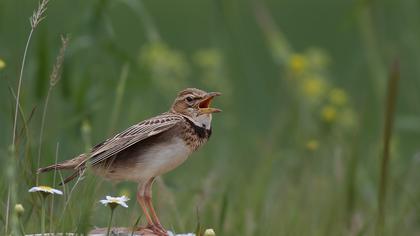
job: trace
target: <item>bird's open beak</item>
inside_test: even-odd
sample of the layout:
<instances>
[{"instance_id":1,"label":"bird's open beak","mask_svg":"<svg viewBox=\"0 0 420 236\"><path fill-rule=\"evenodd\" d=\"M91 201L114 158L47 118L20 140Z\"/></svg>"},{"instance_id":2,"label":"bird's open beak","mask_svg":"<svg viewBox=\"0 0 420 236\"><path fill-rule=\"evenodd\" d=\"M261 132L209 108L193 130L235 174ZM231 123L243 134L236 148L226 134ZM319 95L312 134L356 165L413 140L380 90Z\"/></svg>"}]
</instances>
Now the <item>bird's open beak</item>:
<instances>
[{"instance_id":1,"label":"bird's open beak","mask_svg":"<svg viewBox=\"0 0 420 236\"><path fill-rule=\"evenodd\" d=\"M219 96L222 94L218 92L210 92L205 96L199 104L199 111L200 115L203 114L209 114L218 112L222 112L221 111L220 109L210 107L211 102L214 97Z\"/></svg>"}]
</instances>

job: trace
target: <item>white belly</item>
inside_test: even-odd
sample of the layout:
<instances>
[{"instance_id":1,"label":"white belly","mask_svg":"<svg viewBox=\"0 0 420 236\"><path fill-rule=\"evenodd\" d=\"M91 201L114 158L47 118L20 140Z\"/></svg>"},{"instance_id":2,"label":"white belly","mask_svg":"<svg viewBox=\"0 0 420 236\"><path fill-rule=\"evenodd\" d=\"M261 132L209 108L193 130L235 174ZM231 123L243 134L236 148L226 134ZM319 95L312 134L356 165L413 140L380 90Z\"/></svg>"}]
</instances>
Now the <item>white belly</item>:
<instances>
[{"instance_id":1,"label":"white belly","mask_svg":"<svg viewBox=\"0 0 420 236\"><path fill-rule=\"evenodd\" d=\"M159 176L172 170L182 164L188 157L191 153L191 150L181 138L174 138L170 141L160 146L153 146L146 150L134 165L124 167L124 170L114 171L103 170L103 169L96 170L96 173L110 180L115 181L129 180L137 182L146 181L153 177Z\"/></svg>"},{"instance_id":2,"label":"white belly","mask_svg":"<svg viewBox=\"0 0 420 236\"><path fill-rule=\"evenodd\" d=\"M162 147L151 148L146 155L145 162L147 169L145 172L149 172L151 174L155 176L163 174L172 170L180 165L187 159L191 152L189 148L182 139L178 138L174 138L170 144L167 144Z\"/></svg>"},{"instance_id":3,"label":"white belly","mask_svg":"<svg viewBox=\"0 0 420 236\"><path fill-rule=\"evenodd\" d=\"M170 142L165 144L161 146L156 146L149 149L142 155L141 162L139 162L128 171L127 169L127 179L138 181L147 180L153 177L161 175L170 171L182 164L188 157L191 153L190 149L181 138L174 138Z\"/></svg>"}]
</instances>

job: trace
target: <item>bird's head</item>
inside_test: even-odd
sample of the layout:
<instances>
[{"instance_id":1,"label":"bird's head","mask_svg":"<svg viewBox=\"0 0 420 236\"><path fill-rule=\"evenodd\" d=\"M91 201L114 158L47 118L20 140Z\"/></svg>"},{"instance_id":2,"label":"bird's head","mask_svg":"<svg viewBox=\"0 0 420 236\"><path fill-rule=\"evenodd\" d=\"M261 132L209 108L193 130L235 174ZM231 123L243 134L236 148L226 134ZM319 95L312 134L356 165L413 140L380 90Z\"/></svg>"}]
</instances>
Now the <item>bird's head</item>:
<instances>
[{"instance_id":1,"label":"bird's head","mask_svg":"<svg viewBox=\"0 0 420 236\"><path fill-rule=\"evenodd\" d=\"M220 109L210 107L213 98L222 94L218 92L207 92L194 88L187 88L179 93L173 104L171 108L171 112L181 114L188 117L195 123L201 126L205 126L205 128L210 128L212 113L221 112Z\"/></svg>"}]
</instances>

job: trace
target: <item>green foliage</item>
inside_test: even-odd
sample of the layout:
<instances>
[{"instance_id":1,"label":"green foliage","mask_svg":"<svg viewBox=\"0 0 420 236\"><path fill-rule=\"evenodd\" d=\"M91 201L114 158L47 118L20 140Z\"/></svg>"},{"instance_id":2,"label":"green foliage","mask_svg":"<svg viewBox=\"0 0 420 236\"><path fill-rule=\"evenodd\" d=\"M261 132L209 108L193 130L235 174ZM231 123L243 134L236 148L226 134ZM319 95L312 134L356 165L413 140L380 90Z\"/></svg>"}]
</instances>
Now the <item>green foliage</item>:
<instances>
[{"instance_id":1,"label":"green foliage","mask_svg":"<svg viewBox=\"0 0 420 236\"><path fill-rule=\"evenodd\" d=\"M198 87L208 91L220 91L223 95L214 102L224 111L213 118L213 135L209 143L193 156L182 166L158 180L154 187L154 200L164 225L175 232L203 232L207 228L212 228L219 235L375 235L375 223L379 221L384 235L418 235L420 231L419 147L420 133L420 84L418 67L419 55L418 2L386 0L383 5L375 1L345 3L329 0L298 2L292 0L280 1L232 1L144 1L138 0L50 1L42 22L37 22L28 48L18 110L15 106L20 67L28 33L34 28L26 21L37 6L35 1L2 0L0 5L0 162L2 170L0 181L0 232L41 232L41 200L27 191L35 184L38 155L42 166L76 156L114 133L146 118L167 110L179 90L188 87ZM105 195L128 195L132 200L128 202L129 209L115 212L114 225L129 227L146 222L135 202L136 183L104 183L90 174L62 187L57 184L71 173L58 172L39 175L39 185L46 185L63 190L64 195L50 198L46 210L46 231L85 233L95 226L106 227L110 210L97 203ZM384 115L387 74L386 68L399 55L403 55L399 93L396 98L395 125L387 123L387 171L380 177L380 158L383 152L384 120L392 115ZM50 86L49 77L53 72L61 46L60 37L63 32L70 35L68 45L56 84ZM14 132L13 120L17 110L16 145L11 145ZM24 211L16 211L15 204L22 204Z\"/></svg>"}]
</instances>

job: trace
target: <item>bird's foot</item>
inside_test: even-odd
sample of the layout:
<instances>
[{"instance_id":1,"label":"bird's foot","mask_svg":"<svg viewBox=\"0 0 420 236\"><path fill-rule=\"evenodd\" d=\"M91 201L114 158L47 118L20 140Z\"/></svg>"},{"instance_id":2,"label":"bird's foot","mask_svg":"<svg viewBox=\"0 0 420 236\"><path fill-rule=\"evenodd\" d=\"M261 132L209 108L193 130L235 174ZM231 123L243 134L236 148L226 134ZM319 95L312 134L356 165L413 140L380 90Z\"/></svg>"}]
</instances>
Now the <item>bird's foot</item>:
<instances>
[{"instance_id":1,"label":"bird's foot","mask_svg":"<svg viewBox=\"0 0 420 236\"><path fill-rule=\"evenodd\" d=\"M160 225L153 225L149 224L144 228L151 231L158 236L169 236L168 232Z\"/></svg>"},{"instance_id":2,"label":"bird's foot","mask_svg":"<svg viewBox=\"0 0 420 236\"><path fill-rule=\"evenodd\" d=\"M161 230L161 231L166 232L168 231L159 223L155 223L154 226Z\"/></svg>"}]
</instances>

